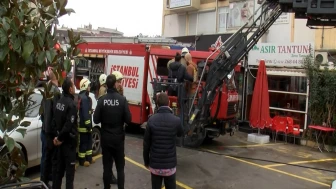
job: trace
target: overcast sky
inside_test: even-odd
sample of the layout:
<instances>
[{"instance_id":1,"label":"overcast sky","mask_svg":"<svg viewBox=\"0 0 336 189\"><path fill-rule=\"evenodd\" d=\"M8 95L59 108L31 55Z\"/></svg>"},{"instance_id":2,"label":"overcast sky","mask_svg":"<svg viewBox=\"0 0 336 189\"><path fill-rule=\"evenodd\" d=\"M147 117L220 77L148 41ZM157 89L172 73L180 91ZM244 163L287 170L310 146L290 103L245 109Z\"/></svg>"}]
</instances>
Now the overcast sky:
<instances>
[{"instance_id":1,"label":"overcast sky","mask_svg":"<svg viewBox=\"0 0 336 189\"><path fill-rule=\"evenodd\" d=\"M72 28L82 27L91 23L94 29L101 27L111 28L123 32L125 36L134 36L140 33L147 35L161 35L162 25L162 16L163 0L68 0L67 8L71 8L75 10L76 13L69 15L71 16L65 15L59 20L60 24Z\"/></svg>"}]
</instances>

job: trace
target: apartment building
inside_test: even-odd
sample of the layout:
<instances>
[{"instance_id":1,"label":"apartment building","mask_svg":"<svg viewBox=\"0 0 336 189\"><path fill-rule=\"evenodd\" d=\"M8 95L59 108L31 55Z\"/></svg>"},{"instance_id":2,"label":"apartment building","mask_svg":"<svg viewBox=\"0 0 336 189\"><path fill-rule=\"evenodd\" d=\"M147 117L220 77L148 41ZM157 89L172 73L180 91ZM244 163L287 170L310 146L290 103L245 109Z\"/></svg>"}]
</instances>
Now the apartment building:
<instances>
[{"instance_id":1,"label":"apartment building","mask_svg":"<svg viewBox=\"0 0 336 189\"><path fill-rule=\"evenodd\" d=\"M216 40L220 35L223 41L224 41L239 28L246 23L247 19L259 8L258 0L231 0L233 1L225 0L163 0L162 32L162 36L167 37L171 37L179 41L189 43L193 42L198 50L207 50ZM283 13L271 27L267 33L263 36L260 42L274 43L281 42L305 42L309 41L313 42L315 37L315 31L306 27L306 20L299 19L295 19L293 14Z\"/></svg>"}]
</instances>

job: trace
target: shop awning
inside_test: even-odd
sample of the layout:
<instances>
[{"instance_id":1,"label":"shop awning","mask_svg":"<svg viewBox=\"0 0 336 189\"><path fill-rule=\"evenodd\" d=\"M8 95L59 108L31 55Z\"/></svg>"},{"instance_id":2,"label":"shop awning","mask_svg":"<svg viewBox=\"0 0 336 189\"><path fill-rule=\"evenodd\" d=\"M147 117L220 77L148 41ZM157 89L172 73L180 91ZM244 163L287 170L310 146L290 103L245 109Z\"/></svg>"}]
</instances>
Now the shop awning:
<instances>
[{"instance_id":1,"label":"shop awning","mask_svg":"<svg viewBox=\"0 0 336 189\"><path fill-rule=\"evenodd\" d=\"M266 68L267 75L271 75L286 76L291 76L306 77L306 74L304 69L300 69L286 68ZM248 68L251 69L257 70L259 68L253 67Z\"/></svg>"}]
</instances>

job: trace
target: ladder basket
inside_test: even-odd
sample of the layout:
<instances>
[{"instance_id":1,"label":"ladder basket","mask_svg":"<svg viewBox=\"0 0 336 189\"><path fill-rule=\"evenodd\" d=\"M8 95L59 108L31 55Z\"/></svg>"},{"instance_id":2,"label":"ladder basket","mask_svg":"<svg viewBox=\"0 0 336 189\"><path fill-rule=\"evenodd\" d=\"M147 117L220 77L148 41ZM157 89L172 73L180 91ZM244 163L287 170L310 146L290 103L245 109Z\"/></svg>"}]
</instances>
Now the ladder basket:
<instances>
[{"instance_id":1,"label":"ladder basket","mask_svg":"<svg viewBox=\"0 0 336 189\"><path fill-rule=\"evenodd\" d=\"M0 186L0 189L15 189L13 188L18 189L48 189L48 188L45 184L44 182L40 181L31 181L29 182L25 182L10 184Z\"/></svg>"}]
</instances>

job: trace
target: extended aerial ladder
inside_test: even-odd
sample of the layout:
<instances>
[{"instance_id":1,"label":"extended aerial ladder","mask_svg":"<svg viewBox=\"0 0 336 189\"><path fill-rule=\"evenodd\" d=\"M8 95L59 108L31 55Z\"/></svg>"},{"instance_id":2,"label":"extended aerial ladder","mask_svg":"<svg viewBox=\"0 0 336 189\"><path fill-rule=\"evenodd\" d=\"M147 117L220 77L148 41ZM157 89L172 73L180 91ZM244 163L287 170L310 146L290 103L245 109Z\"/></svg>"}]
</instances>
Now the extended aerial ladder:
<instances>
[{"instance_id":1,"label":"extended aerial ladder","mask_svg":"<svg viewBox=\"0 0 336 189\"><path fill-rule=\"evenodd\" d=\"M189 107L186 111L182 105L180 105L180 114L183 125L188 134L183 138L184 145L191 146L199 146L207 136L207 133L217 133L217 136L228 132L232 133L235 125L229 125L233 122L217 115L221 105L216 102L220 102L224 82L229 82L228 76L234 68L248 53L258 42L260 38L264 35L283 12L292 12L297 13L295 17L307 19L307 26L335 26L333 18L336 18L336 0L266 0L259 5L259 7L243 26L228 39L202 63L198 65L203 67L199 79L198 86ZM153 79L154 92L164 91L169 87L182 85L179 83L175 83L168 80L164 81ZM216 58L212 58L216 53ZM197 97L197 105L195 102ZM186 115L187 119L183 119Z\"/></svg>"},{"instance_id":2,"label":"extended aerial ladder","mask_svg":"<svg viewBox=\"0 0 336 189\"><path fill-rule=\"evenodd\" d=\"M200 135L197 140L203 140L203 136L199 133L203 128L206 130L209 123L210 107L215 98L217 89L221 86L228 75L234 68L247 54L267 31L283 12L296 12L296 18L303 18L307 19L307 27L318 26L335 26L336 10L336 4L335 0L265 0L249 19L247 23L222 44L220 48L208 57L206 64L208 63L209 58L219 51L218 55L212 62L208 71L205 86L202 90L202 94L192 114L191 114L193 107L190 107L189 112L190 118L188 123L190 127L189 133L193 133L195 135ZM200 90L200 84L206 69L203 68L196 93ZM196 94L193 98L193 105L196 98Z\"/></svg>"}]
</instances>

